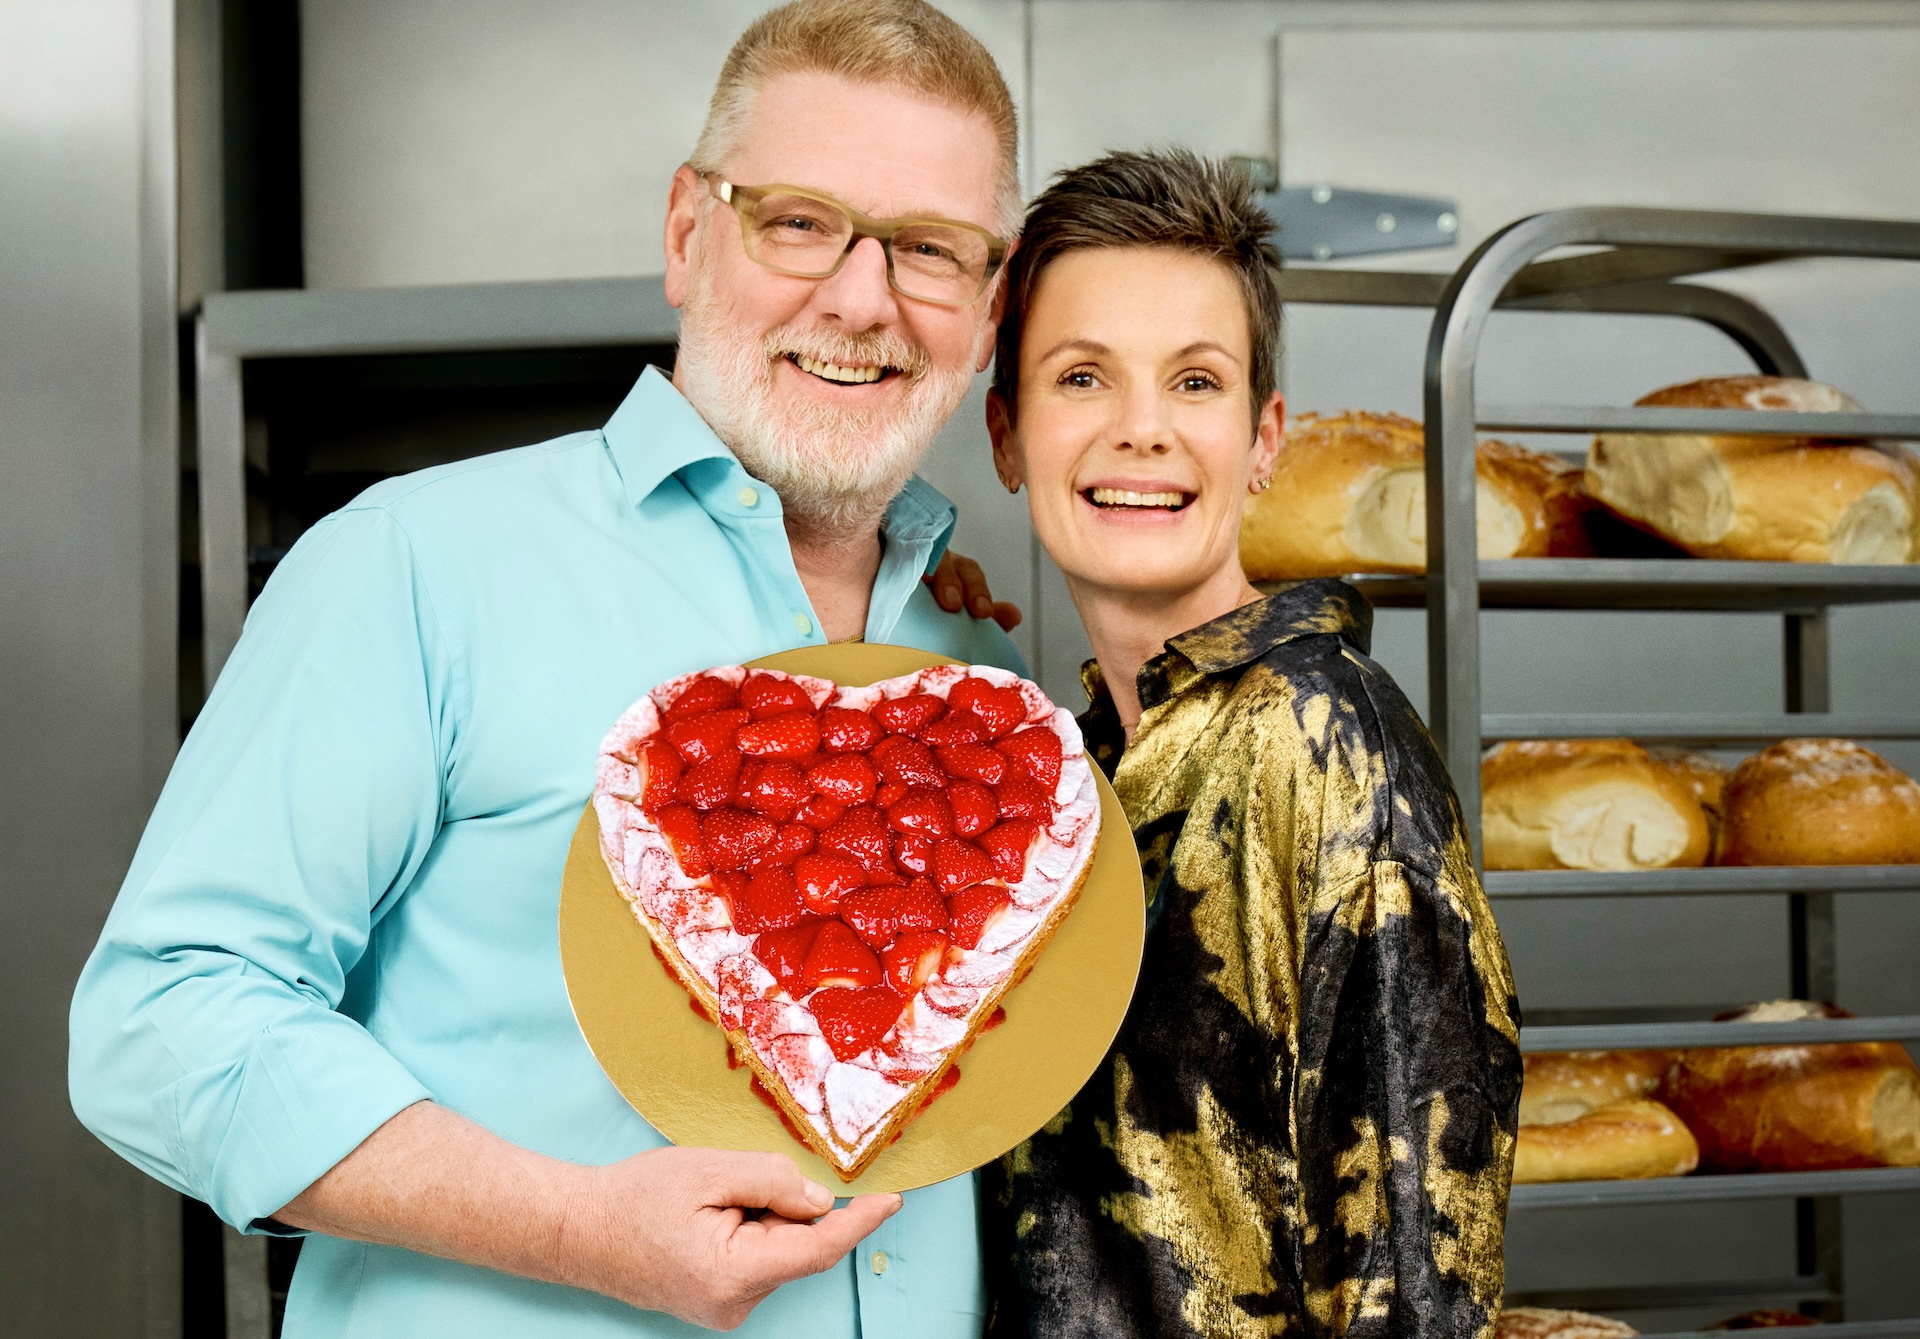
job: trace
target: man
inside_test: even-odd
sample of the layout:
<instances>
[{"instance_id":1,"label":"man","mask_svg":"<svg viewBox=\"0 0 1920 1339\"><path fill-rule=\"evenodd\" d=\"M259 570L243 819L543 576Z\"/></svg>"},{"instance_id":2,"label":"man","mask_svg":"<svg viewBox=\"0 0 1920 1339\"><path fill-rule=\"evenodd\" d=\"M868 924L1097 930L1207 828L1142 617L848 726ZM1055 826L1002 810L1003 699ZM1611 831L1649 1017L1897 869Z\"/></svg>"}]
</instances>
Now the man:
<instances>
[{"instance_id":1,"label":"man","mask_svg":"<svg viewBox=\"0 0 1920 1339\"><path fill-rule=\"evenodd\" d=\"M288 1334L656 1335L747 1322L755 1333L933 1338L979 1332L982 1304L972 1178L839 1207L784 1157L666 1148L600 1072L571 1019L557 954L557 884L603 732L633 699L671 674L858 635L1016 667L1013 647L993 624L939 613L919 580L951 531L952 509L910 471L990 355L998 262L1017 212L1012 101L984 48L920 0L799 0L756 21L728 56L693 163L675 176L666 225L666 295L684 309L681 355L672 383L648 372L604 429L386 482L312 529L269 583L164 792L72 1007L71 1092L80 1117L118 1152L247 1231L310 1232L288 1300Z\"/></svg>"}]
</instances>

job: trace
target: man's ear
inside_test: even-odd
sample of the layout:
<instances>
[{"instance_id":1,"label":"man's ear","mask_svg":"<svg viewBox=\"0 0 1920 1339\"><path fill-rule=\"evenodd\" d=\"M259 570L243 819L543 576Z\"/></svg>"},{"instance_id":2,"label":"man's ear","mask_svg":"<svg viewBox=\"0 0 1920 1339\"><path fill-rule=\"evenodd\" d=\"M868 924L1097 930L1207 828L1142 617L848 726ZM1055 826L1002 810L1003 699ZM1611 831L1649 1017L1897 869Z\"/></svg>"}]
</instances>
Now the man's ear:
<instances>
[{"instance_id":1,"label":"man's ear","mask_svg":"<svg viewBox=\"0 0 1920 1339\"><path fill-rule=\"evenodd\" d=\"M985 413L996 473L1009 492L1016 491L1024 481L1019 445L1008 406L997 389L989 389L985 403Z\"/></svg>"},{"instance_id":2,"label":"man's ear","mask_svg":"<svg viewBox=\"0 0 1920 1339\"><path fill-rule=\"evenodd\" d=\"M684 304L694 259L695 241L705 184L689 165L683 164L675 173L671 183L663 236L665 297L671 306L678 308Z\"/></svg>"},{"instance_id":3,"label":"man's ear","mask_svg":"<svg viewBox=\"0 0 1920 1339\"><path fill-rule=\"evenodd\" d=\"M1276 391L1271 394L1258 419L1252 464L1251 479L1266 480L1273 472L1284 435L1285 400L1281 392Z\"/></svg>"}]
</instances>

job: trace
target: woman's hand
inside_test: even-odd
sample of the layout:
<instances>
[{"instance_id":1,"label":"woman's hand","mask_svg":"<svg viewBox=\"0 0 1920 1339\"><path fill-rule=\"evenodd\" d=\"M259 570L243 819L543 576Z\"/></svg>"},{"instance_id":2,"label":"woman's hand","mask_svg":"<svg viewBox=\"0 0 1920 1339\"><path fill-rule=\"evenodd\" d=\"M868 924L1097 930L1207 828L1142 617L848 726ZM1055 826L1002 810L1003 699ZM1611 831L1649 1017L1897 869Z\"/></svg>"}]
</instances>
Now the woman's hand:
<instances>
[{"instance_id":1,"label":"woman's hand","mask_svg":"<svg viewBox=\"0 0 1920 1339\"><path fill-rule=\"evenodd\" d=\"M1023 613L1015 603L994 601L983 571L977 562L948 549L933 572L924 576L923 581L931 588L939 606L950 613L965 611L977 619L991 618L1005 631L1010 632L1023 621Z\"/></svg>"}]
</instances>

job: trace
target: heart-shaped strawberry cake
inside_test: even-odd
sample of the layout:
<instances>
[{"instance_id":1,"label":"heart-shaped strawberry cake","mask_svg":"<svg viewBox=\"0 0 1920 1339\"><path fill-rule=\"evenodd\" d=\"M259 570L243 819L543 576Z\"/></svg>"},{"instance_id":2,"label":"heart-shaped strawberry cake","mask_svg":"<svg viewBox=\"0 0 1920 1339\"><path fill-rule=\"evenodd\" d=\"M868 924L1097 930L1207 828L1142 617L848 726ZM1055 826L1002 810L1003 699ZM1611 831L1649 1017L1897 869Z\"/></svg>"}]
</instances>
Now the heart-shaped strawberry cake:
<instances>
[{"instance_id":1,"label":"heart-shaped strawberry cake","mask_svg":"<svg viewBox=\"0 0 1920 1339\"><path fill-rule=\"evenodd\" d=\"M1076 723L1034 684L994 667L943 666L861 688L839 687L825 679L731 666L679 677L657 687L625 713L602 744L595 795L604 856L615 883L701 1011L717 1023L793 1132L851 1182L958 1073L955 1061L993 1016L1006 992L1025 974L1081 892L1099 829L1099 798Z\"/></svg>"}]
</instances>

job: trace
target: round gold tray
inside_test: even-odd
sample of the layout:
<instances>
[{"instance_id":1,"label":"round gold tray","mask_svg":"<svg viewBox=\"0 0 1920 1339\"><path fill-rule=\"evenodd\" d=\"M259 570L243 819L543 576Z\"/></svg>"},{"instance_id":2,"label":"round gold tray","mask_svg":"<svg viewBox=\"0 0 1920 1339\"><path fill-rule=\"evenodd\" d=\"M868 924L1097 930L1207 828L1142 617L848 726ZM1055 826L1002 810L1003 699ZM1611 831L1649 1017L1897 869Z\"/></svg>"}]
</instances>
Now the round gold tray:
<instances>
[{"instance_id":1,"label":"round gold tray","mask_svg":"<svg viewBox=\"0 0 1920 1339\"><path fill-rule=\"evenodd\" d=\"M578 1025L605 1072L639 1113L674 1144L785 1153L811 1178L849 1194L910 1190L969 1172L1012 1148L1056 1114L1088 1079L1117 1033L1136 983L1144 937L1144 901L1139 863L1125 815L1104 776L1093 769L1102 802L1102 826L1091 869L1079 900L1041 954L1028 978L1005 996L1006 1021L982 1035L961 1058L959 1083L929 1104L853 1183L842 1183L832 1168L787 1132L773 1110L750 1090L747 1069L728 1067L728 1044L721 1030L694 1012L685 990L653 953L647 932L615 888L601 854L596 816L589 803L576 830L563 875L559 931L565 981ZM953 661L910 648L853 643L802 648L753 662L757 666L859 686Z\"/></svg>"}]
</instances>

